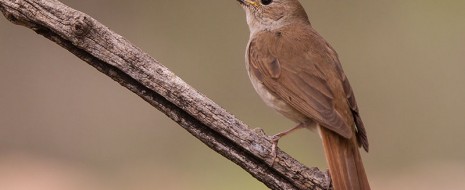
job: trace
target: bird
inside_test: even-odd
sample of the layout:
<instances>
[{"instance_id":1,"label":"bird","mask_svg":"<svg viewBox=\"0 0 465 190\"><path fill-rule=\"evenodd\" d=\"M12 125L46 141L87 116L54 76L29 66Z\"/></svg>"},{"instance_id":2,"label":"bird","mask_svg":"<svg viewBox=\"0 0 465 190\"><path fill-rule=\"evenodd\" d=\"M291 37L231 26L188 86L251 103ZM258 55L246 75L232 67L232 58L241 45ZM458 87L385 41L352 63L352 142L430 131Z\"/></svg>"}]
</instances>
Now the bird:
<instances>
[{"instance_id":1,"label":"bird","mask_svg":"<svg viewBox=\"0 0 465 190\"><path fill-rule=\"evenodd\" d=\"M359 150L361 146L368 153L369 145L366 131L362 121L352 88L344 72L337 54L333 48L312 26L305 10L298 0L237 0L246 13L246 20L250 30L250 34L245 56L246 68L253 87L266 104L284 116L297 123L296 127L273 136L273 145L272 150L274 154L279 138L299 128L307 128L317 132L322 140L325 157L328 165L333 187L336 190L369 190L370 186Z\"/></svg>"}]
</instances>

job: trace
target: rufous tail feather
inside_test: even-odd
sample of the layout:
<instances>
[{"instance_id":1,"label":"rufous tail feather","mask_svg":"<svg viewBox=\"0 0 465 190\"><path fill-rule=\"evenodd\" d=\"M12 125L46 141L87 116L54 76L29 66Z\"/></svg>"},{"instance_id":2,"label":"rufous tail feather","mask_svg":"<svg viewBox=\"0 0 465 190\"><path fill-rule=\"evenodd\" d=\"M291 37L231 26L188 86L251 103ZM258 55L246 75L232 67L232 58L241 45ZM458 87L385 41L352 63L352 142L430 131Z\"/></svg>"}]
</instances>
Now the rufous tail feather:
<instances>
[{"instance_id":1,"label":"rufous tail feather","mask_svg":"<svg viewBox=\"0 0 465 190\"><path fill-rule=\"evenodd\" d=\"M329 130L324 127L319 127L320 135L322 139L324 150L326 158L328 164L334 190L370 190L369 182L366 175L361 157L359 152L359 148L355 134L353 136L351 139L347 139Z\"/></svg>"}]
</instances>

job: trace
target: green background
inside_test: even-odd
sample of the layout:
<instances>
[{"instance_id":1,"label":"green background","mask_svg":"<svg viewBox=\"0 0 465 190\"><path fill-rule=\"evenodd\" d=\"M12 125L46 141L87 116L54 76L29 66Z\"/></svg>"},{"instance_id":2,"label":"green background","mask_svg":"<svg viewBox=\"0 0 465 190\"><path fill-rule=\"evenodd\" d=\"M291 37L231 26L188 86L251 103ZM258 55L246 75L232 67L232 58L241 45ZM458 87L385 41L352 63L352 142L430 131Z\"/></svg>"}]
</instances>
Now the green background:
<instances>
[{"instance_id":1,"label":"green background","mask_svg":"<svg viewBox=\"0 0 465 190\"><path fill-rule=\"evenodd\" d=\"M158 111L130 92L60 47L26 28L14 25L2 17L0 21L0 190L33 189L64 190L85 189L147 190L158 189L200 189L205 190L268 189L238 167L209 149ZM401 0L359 1L307 0L302 2L310 17L312 24L336 49L354 89L370 141L370 154L363 153L366 168L373 189L465 189L465 65L465 1ZM266 107L255 93L248 80L244 65L244 50L249 36L244 12L235 0L221 1L216 0L140 1L100 0L91 1L65 0L65 4L88 14L129 40L154 57L194 87L254 128L262 128L270 135L293 126L291 122ZM280 147L308 166L326 168L319 138L316 134L303 130L280 141Z\"/></svg>"}]
</instances>

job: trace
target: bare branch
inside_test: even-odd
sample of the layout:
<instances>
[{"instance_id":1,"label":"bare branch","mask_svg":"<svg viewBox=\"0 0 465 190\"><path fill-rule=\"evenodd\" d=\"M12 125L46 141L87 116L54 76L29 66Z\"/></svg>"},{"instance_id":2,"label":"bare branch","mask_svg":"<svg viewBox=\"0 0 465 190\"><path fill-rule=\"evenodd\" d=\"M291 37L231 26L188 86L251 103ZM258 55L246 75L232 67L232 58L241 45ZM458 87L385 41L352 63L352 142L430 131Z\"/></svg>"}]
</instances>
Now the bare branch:
<instances>
[{"instance_id":1,"label":"bare branch","mask_svg":"<svg viewBox=\"0 0 465 190\"><path fill-rule=\"evenodd\" d=\"M199 93L149 55L89 16L71 8L55 0L0 0L0 10L10 22L25 26L53 41L138 95L172 119L209 147L240 166L256 178L272 189L330 189L330 180L326 172L322 172L315 168L307 168L285 153L278 150L278 158L272 167L270 154L271 140L260 130L251 130L242 122L203 95Z\"/></svg>"}]
</instances>

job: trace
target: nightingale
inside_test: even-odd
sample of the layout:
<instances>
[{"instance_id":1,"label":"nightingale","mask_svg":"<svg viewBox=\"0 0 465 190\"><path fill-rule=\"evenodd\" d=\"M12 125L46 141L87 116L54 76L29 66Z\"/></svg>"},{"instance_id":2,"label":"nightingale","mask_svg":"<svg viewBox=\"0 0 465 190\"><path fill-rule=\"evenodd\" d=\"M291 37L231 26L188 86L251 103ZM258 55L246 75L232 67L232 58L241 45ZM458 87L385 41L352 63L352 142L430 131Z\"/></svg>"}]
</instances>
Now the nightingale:
<instances>
[{"instance_id":1,"label":"nightingale","mask_svg":"<svg viewBox=\"0 0 465 190\"><path fill-rule=\"evenodd\" d=\"M266 104L288 118L298 123L296 127L278 134L273 137L274 144L271 151L274 152L279 138L298 128L316 129L321 138L334 190L366 190L370 188L359 151L359 146L368 152L368 142L366 133L351 86L343 70L336 52L313 28L304 9L297 0L237 0L246 12L246 18L250 31L249 41L246 50L246 65L249 77L254 88Z\"/></svg>"}]
</instances>

